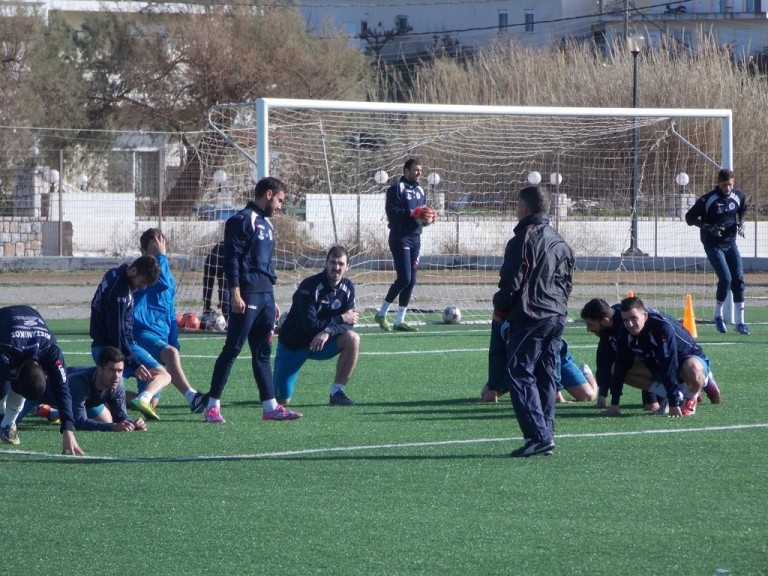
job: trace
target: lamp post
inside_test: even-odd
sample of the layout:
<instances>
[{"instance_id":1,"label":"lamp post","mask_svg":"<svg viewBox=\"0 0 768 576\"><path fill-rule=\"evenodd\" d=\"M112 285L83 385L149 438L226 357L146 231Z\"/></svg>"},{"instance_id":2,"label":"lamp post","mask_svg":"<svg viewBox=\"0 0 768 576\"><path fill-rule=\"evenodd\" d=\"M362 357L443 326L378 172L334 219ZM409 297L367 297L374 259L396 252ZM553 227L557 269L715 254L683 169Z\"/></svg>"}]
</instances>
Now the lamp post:
<instances>
[{"instance_id":1,"label":"lamp post","mask_svg":"<svg viewBox=\"0 0 768 576\"><path fill-rule=\"evenodd\" d=\"M639 128L637 124L637 119L634 119L633 136L633 155L631 175L632 179L631 214L631 224L630 245L624 255L629 256L647 256L638 248L638 231L637 204L639 192L638 150L639 144ZM632 107L637 109L638 103L638 65L637 60L639 54L645 46L645 38L642 34L634 33L627 37L627 47L632 54L633 60L633 86Z\"/></svg>"}]
</instances>

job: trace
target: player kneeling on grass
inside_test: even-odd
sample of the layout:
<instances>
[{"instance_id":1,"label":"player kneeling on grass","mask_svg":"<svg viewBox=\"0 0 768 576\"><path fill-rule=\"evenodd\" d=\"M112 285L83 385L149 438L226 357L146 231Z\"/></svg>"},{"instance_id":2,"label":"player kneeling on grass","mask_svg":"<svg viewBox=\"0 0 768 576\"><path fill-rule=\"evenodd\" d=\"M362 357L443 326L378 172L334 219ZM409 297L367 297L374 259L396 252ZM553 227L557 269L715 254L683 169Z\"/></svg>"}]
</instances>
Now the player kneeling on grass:
<instances>
[{"instance_id":1,"label":"player kneeling on grass","mask_svg":"<svg viewBox=\"0 0 768 576\"><path fill-rule=\"evenodd\" d=\"M639 298L631 297L622 300L620 308L624 333L617 338L617 349L610 390L611 394L611 404L603 414L607 416L621 415L619 404L626 375L636 359L646 365L654 379L663 385L669 405L669 417L691 416L695 414L699 392L707 382L710 374L709 361L701 348L684 328L674 319L653 309L647 309Z\"/></svg>"},{"instance_id":2,"label":"player kneeling on grass","mask_svg":"<svg viewBox=\"0 0 768 576\"><path fill-rule=\"evenodd\" d=\"M559 377L557 384L557 392L556 403L563 403L568 402L563 395L563 391L568 392L578 402L594 401L597 396L597 383L589 367L585 363L580 369L576 364L574 358L568 353L567 342L561 338ZM491 325L491 336L488 357L488 379L480 394L480 402L498 402L499 397L509 392L509 386L505 378L507 361L505 335L507 331L505 325L494 320Z\"/></svg>"},{"instance_id":3,"label":"player kneeling on grass","mask_svg":"<svg viewBox=\"0 0 768 576\"><path fill-rule=\"evenodd\" d=\"M146 425L143 419L131 419L126 412L125 390L123 382L124 363L125 357L119 350L111 346L106 346L100 350L97 366L91 367L73 367L68 370L76 430L125 432L146 430ZM36 412L50 421L58 419L58 410L45 404L40 404Z\"/></svg>"},{"instance_id":4,"label":"player kneeling on grass","mask_svg":"<svg viewBox=\"0 0 768 576\"><path fill-rule=\"evenodd\" d=\"M334 246L328 252L323 271L302 281L293 295L291 307L280 329L273 377L276 396L279 403L286 404L291 400L300 369L307 360L327 360L338 356L335 378L330 391L330 406L351 406L355 403L345 395L345 387L352 375L357 364L360 336L352 329L359 319L355 306L355 283L343 276L349 267L347 250L341 246Z\"/></svg>"}]
</instances>

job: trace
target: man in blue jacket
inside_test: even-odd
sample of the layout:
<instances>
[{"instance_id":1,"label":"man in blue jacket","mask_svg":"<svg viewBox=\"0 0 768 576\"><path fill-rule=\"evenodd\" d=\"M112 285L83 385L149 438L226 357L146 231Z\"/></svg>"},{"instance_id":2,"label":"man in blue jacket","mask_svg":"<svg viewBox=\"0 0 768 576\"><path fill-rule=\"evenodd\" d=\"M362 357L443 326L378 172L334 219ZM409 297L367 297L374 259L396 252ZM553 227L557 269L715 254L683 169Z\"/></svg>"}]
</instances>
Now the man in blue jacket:
<instances>
[{"instance_id":1,"label":"man in blue jacket","mask_svg":"<svg viewBox=\"0 0 768 576\"><path fill-rule=\"evenodd\" d=\"M507 342L507 376L513 408L525 441L523 446L511 452L511 457L527 457L537 455L551 455L555 449L554 436L555 405L557 393L558 363L561 347L561 336L564 328L575 260L571 248L549 223L550 198L544 187L530 186L519 191L517 216L519 221L506 248L500 273L499 290L493 297L494 315L497 322L509 321L510 327Z\"/></svg>"},{"instance_id":2,"label":"man in blue jacket","mask_svg":"<svg viewBox=\"0 0 768 576\"><path fill-rule=\"evenodd\" d=\"M208 423L225 423L220 408L220 400L233 364L247 340L252 356L252 369L263 407L262 420L294 420L302 417L301 413L288 410L276 402L270 361L272 334L275 323L275 306L273 286L277 279L273 259L275 242L274 229L268 218L283 207L286 193L286 185L275 177L265 177L257 183L254 192L254 200L248 202L245 208L226 221L224 239L224 272L230 291L231 310L225 343L215 363L204 417Z\"/></svg>"},{"instance_id":3,"label":"man in blue jacket","mask_svg":"<svg viewBox=\"0 0 768 576\"><path fill-rule=\"evenodd\" d=\"M355 301L355 284L344 275L348 268L348 253L343 246L332 246L327 255L324 270L302 281L293 295L292 305L280 330L274 370L274 382L277 399L282 404L287 404L291 399L299 372L306 360L327 360L338 356L335 378L330 391L330 406L351 406L355 404L345 393L345 387L352 375L357 364L360 336L352 329L358 320Z\"/></svg>"}]
</instances>

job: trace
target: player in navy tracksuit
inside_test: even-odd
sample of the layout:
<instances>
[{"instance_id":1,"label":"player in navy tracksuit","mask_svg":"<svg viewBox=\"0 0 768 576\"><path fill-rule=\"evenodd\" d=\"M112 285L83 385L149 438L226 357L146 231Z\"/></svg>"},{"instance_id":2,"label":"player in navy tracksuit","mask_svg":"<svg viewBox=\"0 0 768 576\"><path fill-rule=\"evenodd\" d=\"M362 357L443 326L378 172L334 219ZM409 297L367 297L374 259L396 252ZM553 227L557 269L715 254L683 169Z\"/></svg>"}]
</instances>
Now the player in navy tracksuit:
<instances>
[{"instance_id":1,"label":"player in navy tracksuit","mask_svg":"<svg viewBox=\"0 0 768 576\"><path fill-rule=\"evenodd\" d=\"M636 359L644 363L654 379L663 385L669 405L669 417L692 416L696 410L698 393L707 382L709 375L709 361L700 347L680 323L663 313L646 308L639 298L631 297L623 300L620 307L624 330L617 335L617 349L610 386L611 402L606 415L613 416L620 414L619 404L626 375Z\"/></svg>"},{"instance_id":2,"label":"player in navy tracksuit","mask_svg":"<svg viewBox=\"0 0 768 576\"><path fill-rule=\"evenodd\" d=\"M277 400L284 405L290 401L299 372L306 360L326 360L338 356L335 378L331 387L330 404L334 406L351 406L355 403L345 395L345 387L356 366L359 348L359 336L353 329L358 317L355 307L355 285L344 274L348 268L348 252L341 246L332 246L327 255L324 270L302 281L293 295L292 305L285 320L280 329L274 371L274 382Z\"/></svg>"},{"instance_id":3,"label":"player in navy tracksuit","mask_svg":"<svg viewBox=\"0 0 768 576\"><path fill-rule=\"evenodd\" d=\"M511 457L526 457L540 454L551 455L554 449L554 425L559 356L569 297L572 287L572 274L575 260L571 248L549 223L548 213L550 206L549 195L543 187L530 186L520 191L518 199L518 223L514 229L514 235L507 244L500 273L499 288L493 298L494 316L497 321L507 320L510 324L507 340L507 378L514 410L525 441L523 446L511 452Z\"/></svg>"},{"instance_id":4,"label":"player in navy tracksuit","mask_svg":"<svg viewBox=\"0 0 768 576\"><path fill-rule=\"evenodd\" d=\"M35 400L43 394L47 386L51 388L61 409L62 452L75 455L84 455L76 440L71 398L63 355L54 336L47 327L41 315L30 306L13 306L0 309L0 396L5 396L5 413L0 424L0 439L6 444L20 444L16 430L16 420L24 405L25 399Z\"/></svg>"},{"instance_id":5,"label":"player in navy tracksuit","mask_svg":"<svg viewBox=\"0 0 768 576\"><path fill-rule=\"evenodd\" d=\"M742 259L736 242L737 234L744 237L744 223L747 207L745 196L741 190L734 188L734 173L726 168L719 171L717 187L699 198L687 212L685 218L688 225L700 227L700 237L708 259L718 278L714 316L716 327L719 332L726 333L727 329L722 316L723 306L729 291L732 291L734 306L736 310L736 331L747 336L749 331L744 318L745 296L745 286Z\"/></svg>"},{"instance_id":6,"label":"player in navy tracksuit","mask_svg":"<svg viewBox=\"0 0 768 576\"><path fill-rule=\"evenodd\" d=\"M161 364L135 341L133 332L134 320L134 293L156 282L160 272L157 260L154 256L146 255L137 259L130 265L124 264L107 272L98 286L91 303L90 334L92 340L92 358L97 363L102 347L112 346L120 350L125 356L125 377L134 376L138 382L138 396L130 401L130 407L142 413L145 417L155 420L160 419L151 403L153 397L170 383L171 377Z\"/></svg>"},{"instance_id":7,"label":"player in navy tracksuit","mask_svg":"<svg viewBox=\"0 0 768 576\"><path fill-rule=\"evenodd\" d=\"M435 219L434 212L430 210L428 221L422 218L426 205L426 193L419 184L422 171L420 160L416 158L409 158L404 164L403 175L398 182L389 187L386 193L385 211L388 219L389 235L388 243L392 254L396 273L396 280L390 287L378 312L374 318L384 331L416 331L417 329L405 323L404 320L416 281L420 253L422 228L425 223L431 224ZM394 326L390 325L387 316L390 306L398 298L398 308Z\"/></svg>"},{"instance_id":8,"label":"player in navy tracksuit","mask_svg":"<svg viewBox=\"0 0 768 576\"><path fill-rule=\"evenodd\" d=\"M302 415L279 406L275 398L270 360L272 333L275 323L275 306L273 286L277 279L274 267L273 256L275 241L273 227L268 218L283 206L286 193L285 184L276 178L265 177L256 184L253 200L243 209L227 220L225 227L224 250L224 272L230 291L231 310L225 343L214 366L205 414L205 421L213 423L225 423L220 411L220 400L234 362L247 340L252 354L252 369L263 407L263 420L286 420L299 419Z\"/></svg>"}]
</instances>

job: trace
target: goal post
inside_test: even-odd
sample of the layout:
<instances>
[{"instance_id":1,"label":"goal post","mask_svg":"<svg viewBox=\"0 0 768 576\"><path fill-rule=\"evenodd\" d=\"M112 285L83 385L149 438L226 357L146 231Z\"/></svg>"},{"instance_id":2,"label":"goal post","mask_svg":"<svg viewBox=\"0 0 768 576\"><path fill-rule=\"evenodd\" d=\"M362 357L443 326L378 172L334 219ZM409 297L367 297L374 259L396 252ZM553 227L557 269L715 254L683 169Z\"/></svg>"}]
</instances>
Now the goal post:
<instances>
[{"instance_id":1,"label":"goal post","mask_svg":"<svg viewBox=\"0 0 768 576\"><path fill-rule=\"evenodd\" d=\"M216 105L209 110L209 124L235 152L208 159L207 171L222 170L230 175L223 188L234 203L243 204L250 196L253 182L265 176L276 176L288 184L286 211L273 219L277 230L279 275L277 297L281 308L289 307L292 290L302 278L320 269L327 248L340 242L351 252L351 276L359 286L358 307L369 312L377 309L394 277L388 246L384 202L385 190L401 176L403 163L411 155L421 159L428 202L440 213L438 222L424 230L418 281L410 306L422 321L439 321L445 306L454 305L462 311L462 321L487 321L504 248L514 229L517 192L531 181L546 185L552 196L550 220L577 252L577 269L572 309L596 294L612 302L632 291L656 307L681 315L687 294L692 294L699 317L709 317L715 281L700 244L697 229L686 227L683 216L693 201L714 186L717 166L733 168L732 114L730 110L452 105L329 101L267 98L248 103ZM632 233L643 254L626 254Z\"/></svg>"}]
</instances>

